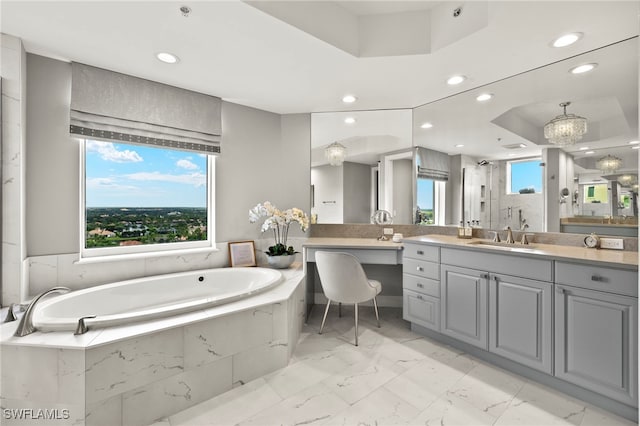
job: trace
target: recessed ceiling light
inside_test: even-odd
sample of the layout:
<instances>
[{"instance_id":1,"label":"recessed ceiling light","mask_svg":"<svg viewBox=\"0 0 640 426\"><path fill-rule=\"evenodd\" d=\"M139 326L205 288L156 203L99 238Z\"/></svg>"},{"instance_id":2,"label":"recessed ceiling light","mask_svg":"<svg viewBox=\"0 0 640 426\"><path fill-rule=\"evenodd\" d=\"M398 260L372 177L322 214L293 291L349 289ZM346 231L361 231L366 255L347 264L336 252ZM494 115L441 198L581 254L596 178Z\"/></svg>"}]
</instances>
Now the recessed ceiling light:
<instances>
[{"instance_id":1,"label":"recessed ceiling light","mask_svg":"<svg viewBox=\"0 0 640 426\"><path fill-rule=\"evenodd\" d=\"M513 157L517 155L514 153L509 153L508 155L509 157Z\"/></svg>"},{"instance_id":2,"label":"recessed ceiling light","mask_svg":"<svg viewBox=\"0 0 640 426\"><path fill-rule=\"evenodd\" d=\"M629 144L631 145L635 145L640 144L640 141L636 140L632 140L634 141L630 141Z\"/></svg>"},{"instance_id":3,"label":"recessed ceiling light","mask_svg":"<svg viewBox=\"0 0 640 426\"><path fill-rule=\"evenodd\" d=\"M464 147L464 144L456 144L455 146L456 148L460 148Z\"/></svg>"},{"instance_id":4,"label":"recessed ceiling light","mask_svg":"<svg viewBox=\"0 0 640 426\"><path fill-rule=\"evenodd\" d=\"M570 45L578 41L584 34L577 32L575 33L571 33L565 34L559 37L552 42L552 47L565 47Z\"/></svg>"},{"instance_id":5,"label":"recessed ceiling light","mask_svg":"<svg viewBox=\"0 0 640 426\"><path fill-rule=\"evenodd\" d=\"M639 149L640 147L640 146L632 146L631 149Z\"/></svg>"},{"instance_id":6,"label":"recessed ceiling light","mask_svg":"<svg viewBox=\"0 0 640 426\"><path fill-rule=\"evenodd\" d=\"M433 127L433 124L428 122L424 122L426 123L423 123L420 127L424 129L428 129Z\"/></svg>"},{"instance_id":7,"label":"recessed ceiling light","mask_svg":"<svg viewBox=\"0 0 640 426\"><path fill-rule=\"evenodd\" d=\"M494 95L489 93L485 93L477 96L476 99L477 101L482 102L490 100L493 96Z\"/></svg>"},{"instance_id":8,"label":"recessed ceiling light","mask_svg":"<svg viewBox=\"0 0 640 426\"><path fill-rule=\"evenodd\" d=\"M348 124L354 124L356 121L357 120L353 117L346 117L344 120L345 123Z\"/></svg>"},{"instance_id":9,"label":"recessed ceiling light","mask_svg":"<svg viewBox=\"0 0 640 426\"><path fill-rule=\"evenodd\" d=\"M466 78L465 76L459 75L454 75L447 80L447 84L452 85L457 85L463 82Z\"/></svg>"},{"instance_id":10,"label":"recessed ceiling light","mask_svg":"<svg viewBox=\"0 0 640 426\"><path fill-rule=\"evenodd\" d=\"M579 150L584 151L589 150L590 148L585 146L584 147L580 147Z\"/></svg>"},{"instance_id":11,"label":"recessed ceiling light","mask_svg":"<svg viewBox=\"0 0 640 426\"><path fill-rule=\"evenodd\" d=\"M355 96L351 95L345 95L342 99L343 102L346 103L352 103L356 101L357 99Z\"/></svg>"},{"instance_id":12,"label":"recessed ceiling light","mask_svg":"<svg viewBox=\"0 0 640 426\"><path fill-rule=\"evenodd\" d=\"M577 66L571 69L570 72L574 74L580 74L588 72L594 69L599 64L595 63L587 63L589 64L585 64Z\"/></svg>"},{"instance_id":13,"label":"recessed ceiling light","mask_svg":"<svg viewBox=\"0 0 640 426\"><path fill-rule=\"evenodd\" d=\"M180 60L177 56L167 52L161 52L156 54L157 59L164 63L173 64L177 63Z\"/></svg>"},{"instance_id":14,"label":"recessed ceiling light","mask_svg":"<svg viewBox=\"0 0 640 426\"><path fill-rule=\"evenodd\" d=\"M526 148L527 146L526 144L522 143L520 143L519 146L521 148Z\"/></svg>"},{"instance_id":15,"label":"recessed ceiling light","mask_svg":"<svg viewBox=\"0 0 640 426\"><path fill-rule=\"evenodd\" d=\"M588 155L594 154L595 151L586 151L585 154Z\"/></svg>"}]
</instances>

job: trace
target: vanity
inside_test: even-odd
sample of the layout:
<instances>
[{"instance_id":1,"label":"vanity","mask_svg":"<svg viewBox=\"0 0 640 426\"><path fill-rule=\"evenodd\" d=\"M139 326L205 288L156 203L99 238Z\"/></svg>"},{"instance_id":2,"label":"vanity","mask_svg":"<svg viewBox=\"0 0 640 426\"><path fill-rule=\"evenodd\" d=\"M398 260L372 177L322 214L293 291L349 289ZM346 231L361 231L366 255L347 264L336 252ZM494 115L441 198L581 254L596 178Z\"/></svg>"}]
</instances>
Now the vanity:
<instances>
[{"instance_id":1,"label":"vanity","mask_svg":"<svg viewBox=\"0 0 640 426\"><path fill-rule=\"evenodd\" d=\"M412 330L462 349L478 357L633 419L637 419L638 395L637 313L638 305L638 267L637 252L612 251L542 244L493 244L485 240L462 240L449 236L432 235L405 239L403 262L403 318L411 323Z\"/></svg>"}]
</instances>

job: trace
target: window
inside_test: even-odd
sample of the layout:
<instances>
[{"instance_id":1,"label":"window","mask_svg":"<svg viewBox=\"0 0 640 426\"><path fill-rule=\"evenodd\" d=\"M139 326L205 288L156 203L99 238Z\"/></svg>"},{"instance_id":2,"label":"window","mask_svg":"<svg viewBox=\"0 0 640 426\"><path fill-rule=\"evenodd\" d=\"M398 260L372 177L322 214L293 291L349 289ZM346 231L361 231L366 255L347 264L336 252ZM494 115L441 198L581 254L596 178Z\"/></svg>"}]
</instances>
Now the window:
<instances>
[{"instance_id":1,"label":"window","mask_svg":"<svg viewBox=\"0 0 640 426\"><path fill-rule=\"evenodd\" d=\"M594 184L584 185L583 189L584 193L583 202L586 203L608 203L608 186L605 182L601 184Z\"/></svg>"},{"instance_id":2,"label":"window","mask_svg":"<svg viewBox=\"0 0 640 426\"><path fill-rule=\"evenodd\" d=\"M214 156L160 147L91 140L87 139L82 142L81 156L83 169L81 221L82 225L82 256L86 257L191 248L212 247L212 205Z\"/></svg>"},{"instance_id":3,"label":"window","mask_svg":"<svg viewBox=\"0 0 640 426\"><path fill-rule=\"evenodd\" d=\"M446 182L423 178L417 178L417 208L415 222L417 224L425 225L444 224L444 199Z\"/></svg>"},{"instance_id":4,"label":"window","mask_svg":"<svg viewBox=\"0 0 640 426\"><path fill-rule=\"evenodd\" d=\"M514 194L541 193L542 191L543 171L540 165L541 158L512 161L507 162L507 193Z\"/></svg>"}]
</instances>

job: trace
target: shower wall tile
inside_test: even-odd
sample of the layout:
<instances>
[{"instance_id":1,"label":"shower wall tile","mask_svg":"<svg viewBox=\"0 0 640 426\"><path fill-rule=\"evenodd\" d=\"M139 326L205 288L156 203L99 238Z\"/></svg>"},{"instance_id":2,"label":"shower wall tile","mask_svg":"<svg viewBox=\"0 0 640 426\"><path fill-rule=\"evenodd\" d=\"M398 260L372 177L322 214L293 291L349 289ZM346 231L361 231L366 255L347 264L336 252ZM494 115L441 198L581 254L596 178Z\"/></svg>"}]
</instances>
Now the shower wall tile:
<instances>
[{"instance_id":1,"label":"shower wall tile","mask_svg":"<svg viewBox=\"0 0 640 426\"><path fill-rule=\"evenodd\" d=\"M131 426L150 424L159 419L185 409L231 389L232 385L232 361L230 356L216 361L127 392L122 397L122 423Z\"/></svg>"},{"instance_id":2,"label":"shower wall tile","mask_svg":"<svg viewBox=\"0 0 640 426\"><path fill-rule=\"evenodd\" d=\"M212 319L184 327L185 363L186 369L202 365L263 344L272 340L273 309L271 304L263 307Z\"/></svg>"},{"instance_id":3,"label":"shower wall tile","mask_svg":"<svg viewBox=\"0 0 640 426\"><path fill-rule=\"evenodd\" d=\"M120 393L125 392L140 386L184 371L183 343L182 328L177 328L138 338L122 341L88 350L86 354L85 368L86 386L86 399L88 403L99 401Z\"/></svg>"}]
</instances>

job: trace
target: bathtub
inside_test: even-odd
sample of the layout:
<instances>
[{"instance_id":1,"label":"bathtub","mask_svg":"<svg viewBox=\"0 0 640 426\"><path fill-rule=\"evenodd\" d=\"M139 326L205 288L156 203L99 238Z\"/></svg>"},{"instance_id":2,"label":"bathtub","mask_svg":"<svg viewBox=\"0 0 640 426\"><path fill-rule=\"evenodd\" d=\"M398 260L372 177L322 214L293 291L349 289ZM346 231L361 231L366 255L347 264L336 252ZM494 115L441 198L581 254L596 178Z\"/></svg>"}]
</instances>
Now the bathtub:
<instances>
[{"instance_id":1,"label":"bathtub","mask_svg":"<svg viewBox=\"0 0 640 426\"><path fill-rule=\"evenodd\" d=\"M226 303L250 296L276 286L284 280L280 270L257 268L227 268L202 270L147 277L107 284L72 292L43 301L37 306L33 315L33 322L38 331L72 331L76 329L79 318L89 316L96 317L84 320L89 329L107 327L154 319L207 308Z\"/></svg>"}]
</instances>

